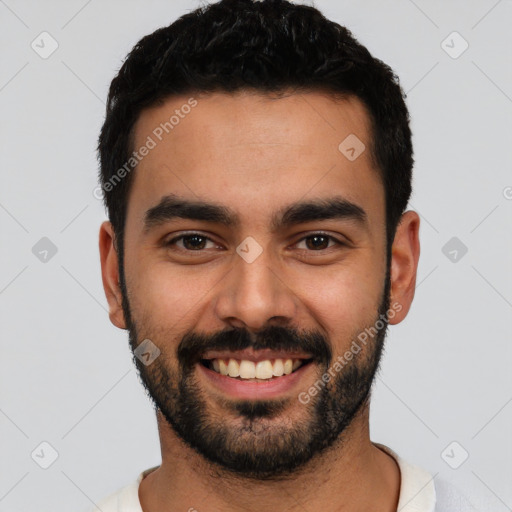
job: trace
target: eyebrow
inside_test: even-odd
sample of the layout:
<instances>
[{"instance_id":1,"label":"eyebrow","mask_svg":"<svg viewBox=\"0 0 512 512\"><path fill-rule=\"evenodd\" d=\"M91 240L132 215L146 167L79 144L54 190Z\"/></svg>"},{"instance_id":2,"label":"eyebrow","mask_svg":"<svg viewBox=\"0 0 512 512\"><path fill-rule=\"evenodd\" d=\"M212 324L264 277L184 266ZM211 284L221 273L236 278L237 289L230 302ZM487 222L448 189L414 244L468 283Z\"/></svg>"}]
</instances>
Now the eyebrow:
<instances>
[{"instance_id":1,"label":"eyebrow","mask_svg":"<svg viewBox=\"0 0 512 512\"><path fill-rule=\"evenodd\" d=\"M196 200L189 200L172 194L162 197L157 205L147 210L144 217L144 231L147 232L154 228L178 218L215 223L234 228L240 226L240 217L232 210L222 205ZM358 205L339 196L330 198L302 201L286 206L273 215L271 221L271 228L273 232L299 224L322 220L351 220L366 226L368 217L364 209Z\"/></svg>"}]
</instances>

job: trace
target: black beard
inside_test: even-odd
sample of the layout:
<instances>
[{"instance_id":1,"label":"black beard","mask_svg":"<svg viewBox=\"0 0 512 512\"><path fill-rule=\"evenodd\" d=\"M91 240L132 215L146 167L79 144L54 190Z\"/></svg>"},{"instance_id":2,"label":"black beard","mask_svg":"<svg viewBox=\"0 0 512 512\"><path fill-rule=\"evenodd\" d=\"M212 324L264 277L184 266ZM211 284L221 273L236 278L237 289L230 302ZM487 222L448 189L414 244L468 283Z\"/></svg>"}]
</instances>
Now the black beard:
<instances>
[{"instance_id":1,"label":"black beard","mask_svg":"<svg viewBox=\"0 0 512 512\"><path fill-rule=\"evenodd\" d=\"M221 400L223 415L212 414L194 375L199 356L207 350L234 350L252 347L256 350L266 348L304 351L313 354L319 380L332 364L331 346L319 331L301 332L284 327L270 326L254 335L243 328L218 332L211 335L189 332L182 339L177 349L178 371L165 365L166 357L163 338L156 341L163 353L146 367L134 354L133 360L138 370L140 379L155 407L182 440L204 458L219 468L240 477L262 480L280 480L297 471L315 456L319 455L336 442L342 443L344 432L362 408L369 403L371 388L380 364L388 322L390 280L389 268L381 301L375 320L385 318L383 327L352 360L331 378L307 404L303 404L305 415L302 420L292 424L286 419L285 409L291 406L290 399L274 400ZM142 339L135 324L131 319L126 290L122 285L124 311L129 333L129 340L133 352ZM233 415L237 418L234 426Z\"/></svg>"}]
</instances>

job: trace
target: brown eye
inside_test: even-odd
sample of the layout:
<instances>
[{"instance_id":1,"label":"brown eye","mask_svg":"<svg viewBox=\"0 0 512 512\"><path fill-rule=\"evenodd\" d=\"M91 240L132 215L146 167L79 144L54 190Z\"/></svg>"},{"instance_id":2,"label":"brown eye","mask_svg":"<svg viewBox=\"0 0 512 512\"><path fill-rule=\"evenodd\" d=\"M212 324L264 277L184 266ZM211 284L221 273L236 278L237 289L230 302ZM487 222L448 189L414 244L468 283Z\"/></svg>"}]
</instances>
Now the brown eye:
<instances>
[{"instance_id":1,"label":"brown eye","mask_svg":"<svg viewBox=\"0 0 512 512\"><path fill-rule=\"evenodd\" d=\"M343 245L342 243L335 239L331 236L321 233L317 233L303 238L298 244L304 244L306 249L310 251L319 251L327 249L332 247L335 245ZM304 249L304 247L300 247L298 248ZM333 242L330 246L330 242Z\"/></svg>"},{"instance_id":2,"label":"brown eye","mask_svg":"<svg viewBox=\"0 0 512 512\"><path fill-rule=\"evenodd\" d=\"M325 249L328 247L329 241L329 237L321 235L322 236L315 235L314 236L308 237L306 240L306 245L309 249L313 250L320 249Z\"/></svg>"},{"instance_id":3,"label":"brown eye","mask_svg":"<svg viewBox=\"0 0 512 512\"><path fill-rule=\"evenodd\" d=\"M194 234L182 235L174 238L165 244L169 247L176 245L180 249L184 250L193 251L200 251L206 248L207 243L210 242L213 244L212 240L205 236L197 233Z\"/></svg>"},{"instance_id":4,"label":"brown eye","mask_svg":"<svg viewBox=\"0 0 512 512\"><path fill-rule=\"evenodd\" d=\"M191 235L189 236L183 237L183 244L186 249L194 250L203 249L205 249L204 248L206 244L206 238L198 235Z\"/></svg>"}]
</instances>

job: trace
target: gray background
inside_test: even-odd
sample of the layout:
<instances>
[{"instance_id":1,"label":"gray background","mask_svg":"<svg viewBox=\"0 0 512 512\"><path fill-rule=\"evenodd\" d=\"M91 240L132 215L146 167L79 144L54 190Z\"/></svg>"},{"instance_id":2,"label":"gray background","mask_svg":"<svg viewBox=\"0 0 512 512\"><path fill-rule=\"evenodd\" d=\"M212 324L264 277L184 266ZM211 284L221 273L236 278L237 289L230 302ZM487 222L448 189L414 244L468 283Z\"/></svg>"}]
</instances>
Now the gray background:
<instances>
[{"instance_id":1,"label":"gray background","mask_svg":"<svg viewBox=\"0 0 512 512\"><path fill-rule=\"evenodd\" d=\"M1 255L0 512L81 510L134 479L144 469L161 462L155 417L132 364L126 334L110 325L101 282L97 244L98 226L105 217L102 205L93 195L97 171L95 145L103 118L107 87L131 47L142 37L198 6L198 1L0 1L0 82L2 186L0 190ZM386 2L317 0L314 4L330 18L347 26L370 51L393 67L407 93L415 145L414 193L410 206L420 212L422 246L416 295L411 312L402 324L390 328L383 369L375 387L371 418L372 440L389 445L403 457L454 483L471 495L478 510L512 511L512 350L511 346L512 262L512 68L511 0L450 1L396 0ZM45 60L31 46L33 40L39 52L51 50L51 41L44 30L58 43L58 49ZM52 449L40 443L48 442L59 456L46 470L39 466L52 463ZM54 254L42 238L47 237L58 251ZM455 31L470 45L461 55L464 43Z\"/></svg>"}]
</instances>

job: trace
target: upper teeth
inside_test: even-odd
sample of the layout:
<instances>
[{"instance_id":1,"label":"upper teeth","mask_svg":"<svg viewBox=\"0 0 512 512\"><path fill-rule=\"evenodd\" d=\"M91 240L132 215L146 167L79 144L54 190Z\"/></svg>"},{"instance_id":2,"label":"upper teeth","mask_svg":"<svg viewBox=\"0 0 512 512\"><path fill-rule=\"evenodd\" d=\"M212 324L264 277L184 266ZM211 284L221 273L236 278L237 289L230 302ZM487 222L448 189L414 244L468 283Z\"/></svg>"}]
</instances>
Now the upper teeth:
<instances>
[{"instance_id":1,"label":"upper teeth","mask_svg":"<svg viewBox=\"0 0 512 512\"><path fill-rule=\"evenodd\" d=\"M289 374L303 364L301 359L287 359L263 360L255 363L249 360L238 360L231 358L227 362L223 359L212 359L212 365L214 370L223 375L233 377L239 377L243 379L269 379L275 376L280 376Z\"/></svg>"}]
</instances>

